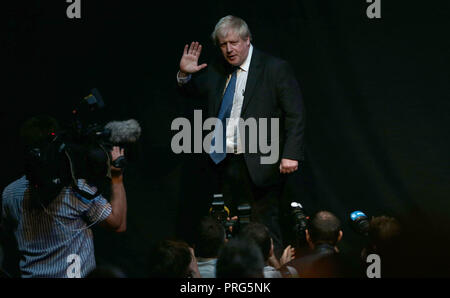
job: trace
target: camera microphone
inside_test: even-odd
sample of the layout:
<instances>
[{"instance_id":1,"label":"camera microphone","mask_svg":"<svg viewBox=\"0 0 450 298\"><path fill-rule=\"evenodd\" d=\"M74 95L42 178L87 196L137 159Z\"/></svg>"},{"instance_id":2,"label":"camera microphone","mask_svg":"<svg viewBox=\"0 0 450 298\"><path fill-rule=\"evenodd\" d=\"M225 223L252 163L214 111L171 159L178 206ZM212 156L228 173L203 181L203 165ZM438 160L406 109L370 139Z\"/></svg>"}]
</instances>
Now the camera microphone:
<instances>
[{"instance_id":1,"label":"camera microphone","mask_svg":"<svg viewBox=\"0 0 450 298\"><path fill-rule=\"evenodd\" d=\"M351 225L356 232L362 235L367 236L368 236L369 224L369 220L367 216L361 211L355 211L350 214L350 219Z\"/></svg>"},{"instance_id":2,"label":"camera microphone","mask_svg":"<svg viewBox=\"0 0 450 298\"><path fill-rule=\"evenodd\" d=\"M110 131L110 135L109 139L113 144L117 144L134 143L139 139L141 132L141 128L138 122L133 119L125 121L112 121L106 124L105 127L106 130Z\"/></svg>"},{"instance_id":3,"label":"camera microphone","mask_svg":"<svg viewBox=\"0 0 450 298\"><path fill-rule=\"evenodd\" d=\"M109 141L113 146L118 146L123 147L132 144L136 143L140 136L141 132L141 128L138 122L134 119L123 121L112 121L106 124L102 133ZM112 163L113 167L122 168L126 167L127 162L124 156L121 156Z\"/></svg>"}]
</instances>

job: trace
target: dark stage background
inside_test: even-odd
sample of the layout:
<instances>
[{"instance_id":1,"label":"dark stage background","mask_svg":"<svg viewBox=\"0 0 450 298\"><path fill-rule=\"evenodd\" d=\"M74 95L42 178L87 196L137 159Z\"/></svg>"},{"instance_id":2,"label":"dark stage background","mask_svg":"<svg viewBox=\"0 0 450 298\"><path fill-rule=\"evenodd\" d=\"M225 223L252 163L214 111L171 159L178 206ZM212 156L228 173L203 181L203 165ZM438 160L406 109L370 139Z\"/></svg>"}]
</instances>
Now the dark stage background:
<instances>
[{"instance_id":1,"label":"dark stage background","mask_svg":"<svg viewBox=\"0 0 450 298\"><path fill-rule=\"evenodd\" d=\"M253 34L254 47L290 61L302 89L306 115L305 163L299 172L289 177L283 203L299 200L310 214L322 208L335 212L345 223L342 249L357 256L364 239L352 231L345 221L350 212L359 208L371 216L386 214L400 217L414 232L415 258L411 260L411 269L420 261L419 275L430 276L448 274L448 267L439 262L448 256L450 175L449 64L450 45L448 37L450 21L448 1L382 1L382 18L370 20L366 15L366 0L339 1L295 0L289 1L193 1L174 2L82 1L82 20L69 20L65 14L67 4L63 1L10 1L2 6L2 69L6 77L2 91L1 127L3 139L0 190L22 174L18 127L30 116L46 113L64 122L69 118L72 107L94 87L99 89L107 105L106 114L98 117L100 121L137 119L143 128L138 159L126 170L125 181L128 200L128 232L117 236L95 228L96 255L99 264L112 264L122 268L129 277L141 277L146 275L145 262L149 246L163 238L174 237L190 240L196 219L207 211L211 197L204 158L200 155L176 155L171 152L171 121L177 117L192 117L194 106L179 96L175 89L175 77L184 44L196 40L204 45L201 61L208 61L216 52L208 38L218 18L232 13L246 20ZM429 247L433 252L420 250Z\"/></svg>"}]
</instances>

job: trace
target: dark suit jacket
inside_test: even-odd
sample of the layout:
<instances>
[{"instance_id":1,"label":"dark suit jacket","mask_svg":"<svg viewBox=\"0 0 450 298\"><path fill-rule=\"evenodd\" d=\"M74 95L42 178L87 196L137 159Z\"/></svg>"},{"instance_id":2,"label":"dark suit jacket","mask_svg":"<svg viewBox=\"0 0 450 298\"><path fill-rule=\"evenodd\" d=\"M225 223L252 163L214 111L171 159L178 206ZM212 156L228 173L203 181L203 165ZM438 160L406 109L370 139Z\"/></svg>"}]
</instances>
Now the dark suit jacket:
<instances>
[{"instance_id":1,"label":"dark suit jacket","mask_svg":"<svg viewBox=\"0 0 450 298\"><path fill-rule=\"evenodd\" d=\"M299 161L303 160L303 148L304 120L302 99L299 86L289 65L284 61L259 51L254 48L251 60L244 96L244 100L241 115L242 119L254 118L258 121L262 118L268 118L268 143L272 138L271 131L270 118L280 118L279 124L278 139L274 136L273 142L279 142L279 152L278 161L274 164L261 164L260 156L269 156L270 154L262 154L258 148L258 153L250 153L248 148L249 140L248 132L245 136L246 147L244 156L249 173L254 183L259 186L268 186L278 181L279 177L279 164L282 157ZM210 65L202 71L194 75L189 83L181 87L183 93L191 96L195 94L205 96L207 100L207 117L217 117L221 104L222 96L230 69L225 62Z\"/></svg>"},{"instance_id":2,"label":"dark suit jacket","mask_svg":"<svg viewBox=\"0 0 450 298\"><path fill-rule=\"evenodd\" d=\"M336 253L333 246L326 244L322 244L309 254L293 260L283 266L293 266L297 271L299 277L308 278L333 278L348 277L349 275L341 255Z\"/></svg>"}]
</instances>

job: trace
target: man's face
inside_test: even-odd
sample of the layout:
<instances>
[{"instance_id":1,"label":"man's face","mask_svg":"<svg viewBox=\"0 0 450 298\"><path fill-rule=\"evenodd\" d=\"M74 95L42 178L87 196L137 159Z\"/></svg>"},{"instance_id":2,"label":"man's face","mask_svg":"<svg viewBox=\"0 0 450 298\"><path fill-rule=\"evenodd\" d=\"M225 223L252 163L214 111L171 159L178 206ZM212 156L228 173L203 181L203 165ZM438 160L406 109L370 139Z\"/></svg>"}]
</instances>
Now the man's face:
<instances>
[{"instance_id":1,"label":"man's face","mask_svg":"<svg viewBox=\"0 0 450 298\"><path fill-rule=\"evenodd\" d=\"M222 53L226 61L230 64L234 66L239 66L243 64L248 55L250 44L250 38L245 39L245 40L241 38L237 32L230 30L225 37L219 37L219 45Z\"/></svg>"}]
</instances>

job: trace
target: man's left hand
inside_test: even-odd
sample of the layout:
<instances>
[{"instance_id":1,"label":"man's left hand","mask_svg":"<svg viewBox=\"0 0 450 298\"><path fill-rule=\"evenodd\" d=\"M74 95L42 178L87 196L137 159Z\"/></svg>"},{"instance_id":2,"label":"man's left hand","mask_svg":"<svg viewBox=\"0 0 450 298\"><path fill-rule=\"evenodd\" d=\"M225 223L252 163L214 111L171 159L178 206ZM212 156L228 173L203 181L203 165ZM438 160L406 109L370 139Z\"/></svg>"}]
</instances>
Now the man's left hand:
<instances>
[{"instance_id":1,"label":"man's left hand","mask_svg":"<svg viewBox=\"0 0 450 298\"><path fill-rule=\"evenodd\" d=\"M280 173L285 174L291 173L297 170L298 170L298 162L297 160L285 159L285 158L281 160L280 167Z\"/></svg>"}]
</instances>

